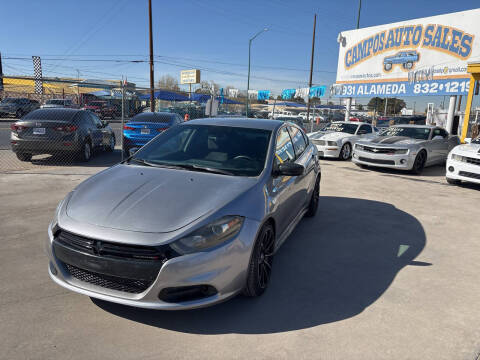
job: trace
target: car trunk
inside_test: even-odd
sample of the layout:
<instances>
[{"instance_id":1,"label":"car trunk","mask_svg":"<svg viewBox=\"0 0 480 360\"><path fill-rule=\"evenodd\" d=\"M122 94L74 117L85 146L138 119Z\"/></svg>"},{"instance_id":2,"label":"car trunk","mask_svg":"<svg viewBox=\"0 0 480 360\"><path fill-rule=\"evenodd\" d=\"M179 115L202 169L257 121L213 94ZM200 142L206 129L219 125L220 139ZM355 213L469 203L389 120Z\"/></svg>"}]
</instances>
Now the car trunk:
<instances>
[{"instance_id":1,"label":"car trunk","mask_svg":"<svg viewBox=\"0 0 480 360\"><path fill-rule=\"evenodd\" d=\"M76 131L77 127L75 124L69 121L47 120L30 120L26 121L19 121L12 125L17 130L12 129L17 135L19 139L40 141L47 140L60 140L66 137L71 137L72 133Z\"/></svg>"},{"instance_id":2,"label":"car trunk","mask_svg":"<svg viewBox=\"0 0 480 360\"><path fill-rule=\"evenodd\" d=\"M131 135L155 136L160 133L166 130L171 126L170 122L161 123L147 122L131 122L126 124L127 130Z\"/></svg>"}]
</instances>

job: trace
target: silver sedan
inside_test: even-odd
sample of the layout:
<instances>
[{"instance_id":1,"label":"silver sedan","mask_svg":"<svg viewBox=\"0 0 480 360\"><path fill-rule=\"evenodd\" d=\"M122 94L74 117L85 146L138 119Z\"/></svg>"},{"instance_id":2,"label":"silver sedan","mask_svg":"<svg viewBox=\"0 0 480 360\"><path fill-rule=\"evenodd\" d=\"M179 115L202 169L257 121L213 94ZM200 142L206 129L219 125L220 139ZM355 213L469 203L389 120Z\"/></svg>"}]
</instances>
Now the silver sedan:
<instances>
[{"instance_id":1,"label":"silver sedan","mask_svg":"<svg viewBox=\"0 0 480 360\"><path fill-rule=\"evenodd\" d=\"M180 124L159 135L123 162L84 181L59 204L54 218L48 229L47 251L49 256L49 274L53 281L70 290L96 298L139 307L170 310L194 308L214 304L242 292L248 296L259 296L266 290L271 275L273 255L304 216L314 216L317 210L321 175L315 146L310 143L305 133L296 125L273 120L229 119L202 119Z\"/></svg>"},{"instance_id":2,"label":"silver sedan","mask_svg":"<svg viewBox=\"0 0 480 360\"><path fill-rule=\"evenodd\" d=\"M424 167L439 164L444 164L451 149L460 143L458 136L450 136L447 131L442 128L434 126L406 125L397 125L385 129L378 136L368 141L359 141L355 146L352 161L356 164L362 166L370 166L392 168L411 171L416 174L420 174Z\"/></svg>"}]
</instances>

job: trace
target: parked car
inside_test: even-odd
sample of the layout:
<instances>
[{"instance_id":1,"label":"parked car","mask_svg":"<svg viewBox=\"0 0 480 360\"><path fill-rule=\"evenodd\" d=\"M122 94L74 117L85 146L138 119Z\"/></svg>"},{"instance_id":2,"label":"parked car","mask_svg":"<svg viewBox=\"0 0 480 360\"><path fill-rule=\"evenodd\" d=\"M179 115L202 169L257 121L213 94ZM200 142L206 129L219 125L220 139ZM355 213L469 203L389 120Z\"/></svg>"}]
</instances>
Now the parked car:
<instances>
[{"instance_id":1,"label":"parked car","mask_svg":"<svg viewBox=\"0 0 480 360\"><path fill-rule=\"evenodd\" d=\"M308 135L313 144L317 147L319 157L336 158L343 160L348 160L351 156L353 147L357 141L374 137L378 134L378 130L376 128L369 124L358 122L332 122L331 124L319 131L313 133L309 133Z\"/></svg>"},{"instance_id":2,"label":"parked car","mask_svg":"<svg viewBox=\"0 0 480 360\"><path fill-rule=\"evenodd\" d=\"M304 216L314 216L318 206L321 172L315 149L301 129L295 125L278 121L257 119L214 118L189 121L165 131L125 161L86 180L62 200L48 229L47 251L49 258L49 276L58 284L72 291L111 302L152 309L189 309L215 304L242 292L249 297L260 296L266 290L271 276L274 254Z\"/></svg>"},{"instance_id":3,"label":"parked car","mask_svg":"<svg viewBox=\"0 0 480 360\"><path fill-rule=\"evenodd\" d=\"M446 179L449 184L458 185L463 181L480 184L480 137L478 137L474 140L472 140L470 144L464 144L455 147L449 154L446 166Z\"/></svg>"},{"instance_id":4,"label":"parked car","mask_svg":"<svg viewBox=\"0 0 480 360\"><path fill-rule=\"evenodd\" d=\"M289 122L293 123L300 127L305 133L306 131L306 130L304 126L305 125L302 118L301 117L287 116L281 116L274 119L280 121Z\"/></svg>"},{"instance_id":5,"label":"parked car","mask_svg":"<svg viewBox=\"0 0 480 360\"><path fill-rule=\"evenodd\" d=\"M141 147L151 140L156 136L173 126L183 123L183 120L181 116L175 113L165 112L145 112L136 115L128 122L123 126L123 149L128 156L130 148L137 148Z\"/></svg>"},{"instance_id":6,"label":"parked car","mask_svg":"<svg viewBox=\"0 0 480 360\"><path fill-rule=\"evenodd\" d=\"M419 54L415 51L402 51L392 56L385 57L383 62L385 71L390 71L396 63L402 66L405 70L409 70L413 68L414 64L419 60Z\"/></svg>"},{"instance_id":7,"label":"parked car","mask_svg":"<svg viewBox=\"0 0 480 360\"><path fill-rule=\"evenodd\" d=\"M79 106L75 105L71 99L49 99L40 108L76 108Z\"/></svg>"},{"instance_id":8,"label":"parked car","mask_svg":"<svg viewBox=\"0 0 480 360\"><path fill-rule=\"evenodd\" d=\"M113 131L106 122L101 122L99 118L91 112L77 109L57 108L39 109L29 113L20 120L11 125L11 147L20 161L30 161L33 155L44 154L64 154L68 160L76 157L83 161L88 161L91 157L94 150L101 149L108 151L113 151L115 146L115 136Z\"/></svg>"},{"instance_id":9,"label":"parked car","mask_svg":"<svg viewBox=\"0 0 480 360\"><path fill-rule=\"evenodd\" d=\"M119 112L117 107L108 103L109 102L103 101L93 101L84 106L84 109L93 112L102 119L108 118L112 119L119 115L118 112Z\"/></svg>"},{"instance_id":10,"label":"parked car","mask_svg":"<svg viewBox=\"0 0 480 360\"><path fill-rule=\"evenodd\" d=\"M5 98L0 104L0 116L7 116L5 115L13 116L19 119L26 114L34 110L39 108L39 104L38 101L25 98Z\"/></svg>"},{"instance_id":11,"label":"parked car","mask_svg":"<svg viewBox=\"0 0 480 360\"><path fill-rule=\"evenodd\" d=\"M415 174L420 174L424 167L439 164L444 164L451 149L460 143L458 136L450 136L447 131L442 128L434 126L406 125L396 125L385 129L376 137L372 139L358 142L354 148L352 161L358 165L391 168L410 171Z\"/></svg>"}]
</instances>

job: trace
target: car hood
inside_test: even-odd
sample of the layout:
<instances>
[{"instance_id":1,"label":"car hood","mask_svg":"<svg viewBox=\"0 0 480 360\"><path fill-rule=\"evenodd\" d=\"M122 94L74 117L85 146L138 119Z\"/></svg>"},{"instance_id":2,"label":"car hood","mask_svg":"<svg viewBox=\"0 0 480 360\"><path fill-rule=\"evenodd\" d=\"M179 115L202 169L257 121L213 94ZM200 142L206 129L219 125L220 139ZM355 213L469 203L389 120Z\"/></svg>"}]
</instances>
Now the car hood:
<instances>
[{"instance_id":1,"label":"car hood","mask_svg":"<svg viewBox=\"0 0 480 360\"><path fill-rule=\"evenodd\" d=\"M253 178L228 176L215 174L173 169L147 167L132 165L117 165L88 179L77 187L66 205L67 216L81 223L83 222L98 226L130 231L151 232L170 232L181 228L201 217L222 207L253 186L257 180Z\"/></svg>"},{"instance_id":2,"label":"car hood","mask_svg":"<svg viewBox=\"0 0 480 360\"><path fill-rule=\"evenodd\" d=\"M466 154L473 155L471 154L476 154L480 156L480 144L465 144L457 146L452 150L455 153Z\"/></svg>"},{"instance_id":3,"label":"car hood","mask_svg":"<svg viewBox=\"0 0 480 360\"><path fill-rule=\"evenodd\" d=\"M418 139L414 139L409 137L401 136L380 136L373 138L370 140L366 140L362 142L366 142L376 144L382 144L389 145L393 144L398 145L407 145L418 144L424 142L425 140Z\"/></svg>"},{"instance_id":4,"label":"car hood","mask_svg":"<svg viewBox=\"0 0 480 360\"><path fill-rule=\"evenodd\" d=\"M310 132L309 137L316 140L320 139L325 140L333 140L333 141L347 137L353 136L352 134L334 131L317 131L319 132L311 133Z\"/></svg>"}]
</instances>

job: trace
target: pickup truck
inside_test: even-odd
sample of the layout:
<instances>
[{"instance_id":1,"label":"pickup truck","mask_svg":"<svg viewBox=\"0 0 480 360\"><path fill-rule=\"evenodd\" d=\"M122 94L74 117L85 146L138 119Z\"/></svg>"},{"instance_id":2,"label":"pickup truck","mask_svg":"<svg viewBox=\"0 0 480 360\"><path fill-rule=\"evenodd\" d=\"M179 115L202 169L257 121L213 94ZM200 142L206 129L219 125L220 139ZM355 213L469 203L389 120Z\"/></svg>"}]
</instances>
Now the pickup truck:
<instances>
[{"instance_id":1,"label":"pickup truck","mask_svg":"<svg viewBox=\"0 0 480 360\"><path fill-rule=\"evenodd\" d=\"M5 98L0 104L0 116L11 115L19 119L28 113L39 108L40 106L38 101L25 98Z\"/></svg>"},{"instance_id":2,"label":"pickup truck","mask_svg":"<svg viewBox=\"0 0 480 360\"><path fill-rule=\"evenodd\" d=\"M403 51L391 56L385 57L383 62L385 71L390 71L394 65L398 64L402 65L403 69L408 70L412 69L414 65L419 59L419 54L415 51Z\"/></svg>"}]
</instances>

